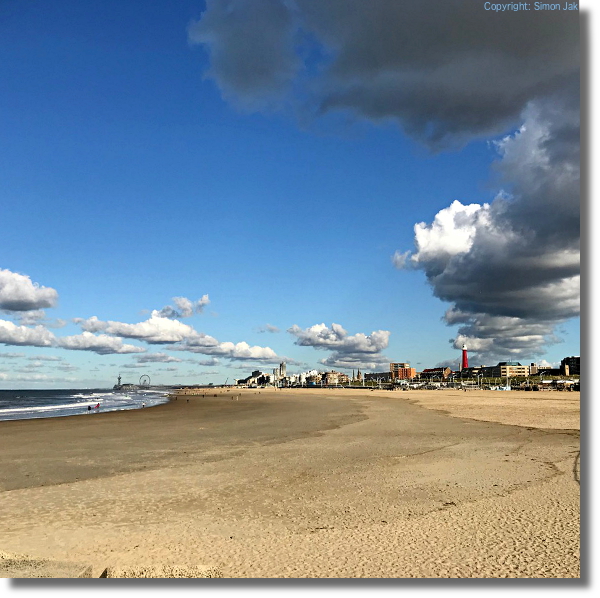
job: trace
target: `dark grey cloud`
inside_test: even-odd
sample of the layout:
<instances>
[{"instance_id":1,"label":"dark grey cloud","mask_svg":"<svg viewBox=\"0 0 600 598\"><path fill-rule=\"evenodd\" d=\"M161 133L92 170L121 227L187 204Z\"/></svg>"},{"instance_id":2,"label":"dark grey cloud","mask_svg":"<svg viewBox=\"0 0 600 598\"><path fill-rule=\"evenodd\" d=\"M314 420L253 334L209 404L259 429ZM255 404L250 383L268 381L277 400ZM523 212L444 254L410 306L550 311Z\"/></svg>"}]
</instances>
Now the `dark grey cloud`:
<instances>
[{"instance_id":1,"label":"dark grey cloud","mask_svg":"<svg viewBox=\"0 0 600 598\"><path fill-rule=\"evenodd\" d=\"M294 53L294 18L286 3L276 0L262 0L258 3L241 0L213 1L208 0L207 9L199 21L190 25L188 33L190 42L207 45L211 58L211 66L207 75L217 81L225 98L246 109L253 110L276 105L283 98L299 67L299 60Z\"/></svg>"},{"instance_id":2,"label":"dark grey cloud","mask_svg":"<svg viewBox=\"0 0 600 598\"><path fill-rule=\"evenodd\" d=\"M204 44L210 55L209 77L218 85L226 99L247 110L292 109L304 119L340 112L368 122L394 122L413 138L437 150L479 139L492 139L500 155L492 174L499 193L490 204L464 205L457 201L439 212L433 222L415 225L415 250L395 253L395 266L422 268L436 296L452 305L444 320L459 329L453 345L467 341L481 360L511 357L524 359L542 354L545 346L559 340L553 331L558 324L579 314L579 14L575 11L487 11L481 0L329 0L323 3L312 0L208 0L206 12L190 29L190 42ZM298 344L331 349L330 363L341 363L351 352L348 348L336 349L334 336L314 337L298 335Z\"/></svg>"},{"instance_id":3,"label":"dark grey cloud","mask_svg":"<svg viewBox=\"0 0 600 598\"><path fill-rule=\"evenodd\" d=\"M372 121L395 120L409 134L434 146L498 134L517 119L528 102L562 88L565 82L579 77L579 14L557 11L486 12L483 2L459 0L329 0L323 3L312 0L208 0L206 12L189 29L189 41L205 45L212 61L207 75L216 81L225 98L248 110L262 110L291 105L316 115L341 110Z\"/></svg>"},{"instance_id":4,"label":"dark grey cloud","mask_svg":"<svg viewBox=\"0 0 600 598\"><path fill-rule=\"evenodd\" d=\"M579 315L580 232L579 185L579 112L572 98L577 98L577 91L565 92L530 104L523 113L523 123L517 132L496 142L500 157L495 166L498 184L504 186L491 204L472 204L466 207L457 201L438 213L431 224L420 223L415 226L415 252L396 253L393 260L398 267L410 267L423 269L436 297L453 304L444 317L447 324L460 326L452 345L459 349L464 342L482 360L516 358L527 359L542 355L545 346L559 341L553 330L561 322Z\"/></svg>"}]
</instances>

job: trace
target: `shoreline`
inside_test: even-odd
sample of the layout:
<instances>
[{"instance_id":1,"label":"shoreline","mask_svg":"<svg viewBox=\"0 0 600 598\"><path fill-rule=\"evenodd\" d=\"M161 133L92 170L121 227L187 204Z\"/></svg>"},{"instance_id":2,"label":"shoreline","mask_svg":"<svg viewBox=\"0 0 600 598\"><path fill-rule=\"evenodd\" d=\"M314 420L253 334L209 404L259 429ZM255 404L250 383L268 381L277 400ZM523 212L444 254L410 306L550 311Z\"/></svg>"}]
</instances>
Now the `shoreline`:
<instances>
[{"instance_id":1,"label":"shoreline","mask_svg":"<svg viewBox=\"0 0 600 598\"><path fill-rule=\"evenodd\" d=\"M159 570L164 565L197 572L200 565L219 570L226 577L579 577L578 393L523 393L423 391L281 390L250 389L210 391L210 398L180 393L165 404L140 410L101 413L93 418L68 417L0 422L0 441L5 458L0 467L0 489L3 505L0 522L5 533L0 551L62 561L79 561L92 565L94 577L107 567Z\"/></svg>"}]
</instances>

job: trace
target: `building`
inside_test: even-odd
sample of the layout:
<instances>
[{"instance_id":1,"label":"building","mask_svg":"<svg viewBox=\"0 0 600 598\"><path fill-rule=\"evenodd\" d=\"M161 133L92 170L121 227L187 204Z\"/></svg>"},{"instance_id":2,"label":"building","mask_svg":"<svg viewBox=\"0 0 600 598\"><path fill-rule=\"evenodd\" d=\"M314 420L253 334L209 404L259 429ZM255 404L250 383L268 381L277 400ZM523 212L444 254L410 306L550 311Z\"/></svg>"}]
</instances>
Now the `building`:
<instances>
[{"instance_id":1,"label":"building","mask_svg":"<svg viewBox=\"0 0 600 598\"><path fill-rule=\"evenodd\" d=\"M321 383L322 377L320 373L315 370L312 370L312 371L308 373L305 379L305 384L312 386L317 385Z\"/></svg>"},{"instance_id":2,"label":"building","mask_svg":"<svg viewBox=\"0 0 600 598\"><path fill-rule=\"evenodd\" d=\"M566 357L561 360L560 369L562 374L566 376L573 375L580 375L580 356L572 356L570 357Z\"/></svg>"},{"instance_id":3,"label":"building","mask_svg":"<svg viewBox=\"0 0 600 598\"><path fill-rule=\"evenodd\" d=\"M313 384L320 380L320 376L319 372L315 369L305 372L301 372L298 376L298 383L302 386L309 384Z\"/></svg>"},{"instance_id":4,"label":"building","mask_svg":"<svg viewBox=\"0 0 600 598\"><path fill-rule=\"evenodd\" d=\"M484 378L495 378L518 377L528 377L530 374L530 366L525 366L515 361L509 361L505 362L500 362L495 366L483 366L480 371Z\"/></svg>"},{"instance_id":5,"label":"building","mask_svg":"<svg viewBox=\"0 0 600 598\"><path fill-rule=\"evenodd\" d=\"M470 366L459 371L457 375L461 378L474 378L478 376L481 372L482 366Z\"/></svg>"},{"instance_id":6,"label":"building","mask_svg":"<svg viewBox=\"0 0 600 598\"><path fill-rule=\"evenodd\" d=\"M563 372L561 368L556 368L540 366L537 366L536 371L536 375L541 378L544 376L549 376L558 377L563 375Z\"/></svg>"},{"instance_id":7,"label":"building","mask_svg":"<svg viewBox=\"0 0 600 598\"><path fill-rule=\"evenodd\" d=\"M420 377L430 379L439 378L447 380L452 373L451 368L447 367L438 367L436 368L429 368L425 369L420 373Z\"/></svg>"},{"instance_id":8,"label":"building","mask_svg":"<svg viewBox=\"0 0 600 598\"><path fill-rule=\"evenodd\" d=\"M345 384L349 382L349 376L343 373L334 371L326 372L322 374L322 380L323 384L328 385L332 385Z\"/></svg>"},{"instance_id":9,"label":"building","mask_svg":"<svg viewBox=\"0 0 600 598\"><path fill-rule=\"evenodd\" d=\"M254 370L251 375L245 378L236 380L236 384L238 385L255 386L259 384L258 379L264 376L268 376L268 374L265 374L259 370Z\"/></svg>"},{"instance_id":10,"label":"building","mask_svg":"<svg viewBox=\"0 0 600 598\"><path fill-rule=\"evenodd\" d=\"M390 363L390 372L389 377L393 380L399 380L412 379L416 377L416 368L411 368L409 363Z\"/></svg>"},{"instance_id":11,"label":"building","mask_svg":"<svg viewBox=\"0 0 600 598\"><path fill-rule=\"evenodd\" d=\"M391 382L391 372L376 372L374 373L365 373L364 377L365 381L374 381L378 383L383 382Z\"/></svg>"}]
</instances>

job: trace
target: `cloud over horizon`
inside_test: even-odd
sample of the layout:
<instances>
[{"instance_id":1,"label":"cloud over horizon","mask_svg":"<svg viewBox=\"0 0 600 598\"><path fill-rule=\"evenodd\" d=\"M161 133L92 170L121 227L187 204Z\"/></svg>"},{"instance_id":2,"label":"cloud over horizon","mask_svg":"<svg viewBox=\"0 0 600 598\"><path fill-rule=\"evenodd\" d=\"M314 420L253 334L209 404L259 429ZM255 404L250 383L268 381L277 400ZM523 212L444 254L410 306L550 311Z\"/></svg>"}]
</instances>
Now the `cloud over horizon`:
<instances>
[{"instance_id":1,"label":"cloud over horizon","mask_svg":"<svg viewBox=\"0 0 600 598\"><path fill-rule=\"evenodd\" d=\"M317 349L333 351L331 355L319 361L325 366L347 368L379 366L384 363L389 367L389 361L385 356L381 355L381 351L388 347L390 332L383 330L374 331L369 335L362 333L351 335L339 324L334 323L329 327L322 323L303 329L294 324L287 332L296 338L295 344L301 346L309 346Z\"/></svg>"},{"instance_id":2,"label":"cloud over horizon","mask_svg":"<svg viewBox=\"0 0 600 598\"><path fill-rule=\"evenodd\" d=\"M225 357L232 360L253 361L264 363L276 363L282 359L270 347L252 346L245 342L220 342L215 338L202 332L198 332L192 327L172 318L168 315L161 315L160 311L154 310L147 320L134 324L112 321L101 321L95 315L87 319L77 318L73 320L87 333L103 332L107 335L138 340L150 344L168 345L168 350L187 351L192 353ZM146 361L153 360L150 353Z\"/></svg>"}]
</instances>

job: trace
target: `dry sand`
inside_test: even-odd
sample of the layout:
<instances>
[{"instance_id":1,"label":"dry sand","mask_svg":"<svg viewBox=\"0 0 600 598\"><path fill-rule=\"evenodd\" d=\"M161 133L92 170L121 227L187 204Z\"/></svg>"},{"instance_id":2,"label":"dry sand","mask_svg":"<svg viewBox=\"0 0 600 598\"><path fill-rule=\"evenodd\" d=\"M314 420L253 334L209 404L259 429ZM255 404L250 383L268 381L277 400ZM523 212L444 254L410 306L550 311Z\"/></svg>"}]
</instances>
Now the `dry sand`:
<instances>
[{"instance_id":1,"label":"dry sand","mask_svg":"<svg viewBox=\"0 0 600 598\"><path fill-rule=\"evenodd\" d=\"M92 576L100 576L106 569L127 576L137 571L156 576L175 570L181 576L209 570L225 577L325 577L426 578L579 577L579 393L540 392L303 390L263 391L242 390L181 397L167 405L143 410L41 420L0 422L0 507L1 550L11 554L92 565Z\"/></svg>"}]
</instances>

